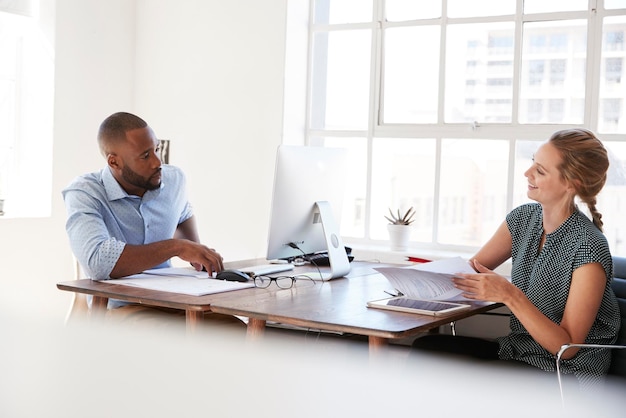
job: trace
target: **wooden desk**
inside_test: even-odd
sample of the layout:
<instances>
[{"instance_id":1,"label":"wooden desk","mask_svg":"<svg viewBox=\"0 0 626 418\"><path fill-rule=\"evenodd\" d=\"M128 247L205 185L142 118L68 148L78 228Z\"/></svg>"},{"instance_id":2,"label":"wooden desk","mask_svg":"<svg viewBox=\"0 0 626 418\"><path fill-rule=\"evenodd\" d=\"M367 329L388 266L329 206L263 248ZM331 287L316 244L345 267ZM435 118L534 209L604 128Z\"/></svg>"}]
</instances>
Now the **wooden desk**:
<instances>
[{"instance_id":1,"label":"wooden desk","mask_svg":"<svg viewBox=\"0 0 626 418\"><path fill-rule=\"evenodd\" d=\"M248 334L250 338L257 338L263 334L267 320L300 327L360 335L368 337L370 352L375 352L387 344L390 339L394 339L415 336L430 329L497 308L503 305L486 302L472 302L472 309L449 316L437 317L369 308L366 305L367 301L389 297L384 291L392 289L388 281L379 273L362 276L335 279L327 282L318 282L313 286L296 286L291 289L279 290L273 283L274 291L262 293L242 293L236 292L214 301L211 305L211 311L219 313L249 317Z\"/></svg>"},{"instance_id":2,"label":"wooden desk","mask_svg":"<svg viewBox=\"0 0 626 418\"><path fill-rule=\"evenodd\" d=\"M162 307L184 310L186 314L186 326L188 331L193 331L204 316L204 312L210 311L211 303L215 297L219 297L221 295L192 296L138 288L130 286L94 281L90 279L84 279L57 283L57 288L61 290L75 292L93 296L90 315L97 318L104 317L109 299L114 299L151 306ZM242 289L246 291L255 289Z\"/></svg>"},{"instance_id":3,"label":"wooden desk","mask_svg":"<svg viewBox=\"0 0 626 418\"><path fill-rule=\"evenodd\" d=\"M263 334L267 320L300 327L368 336L370 351L377 351L391 339L410 337L442 325L494 309L503 305L483 302L474 302L471 309L447 317L436 317L375 309L366 307L367 301L388 297L384 290L392 290L389 283L380 273L360 275L357 269L353 269L352 277L335 279L327 282L317 282L313 285L302 286L298 284L290 289L280 289L274 283L267 289L252 288L204 296L191 296L94 281L87 279L57 283L57 287L62 290L93 295L92 309L94 315L103 315L109 298L153 306L165 307L184 310L186 314L187 330L194 330L206 311L248 317L248 337L257 338ZM364 273L369 270L360 268Z\"/></svg>"},{"instance_id":4,"label":"wooden desk","mask_svg":"<svg viewBox=\"0 0 626 418\"><path fill-rule=\"evenodd\" d=\"M93 296L90 315L97 318L104 317L109 299L115 299L133 303L184 310L186 314L186 326L188 331L194 331L197 325L204 317L204 312L210 311L211 302L216 298L223 297L224 294L217 294L202 296L194 296L143 289L135 287L96 281L89 279L83 279L57 283L57 289L84 294ZM256 259L243 261L226 263L224 268L239 268L246 266L264 264L265 260ZM244 289L237 292L243 292L262 289Z\"/></svg>"}]
</instances>

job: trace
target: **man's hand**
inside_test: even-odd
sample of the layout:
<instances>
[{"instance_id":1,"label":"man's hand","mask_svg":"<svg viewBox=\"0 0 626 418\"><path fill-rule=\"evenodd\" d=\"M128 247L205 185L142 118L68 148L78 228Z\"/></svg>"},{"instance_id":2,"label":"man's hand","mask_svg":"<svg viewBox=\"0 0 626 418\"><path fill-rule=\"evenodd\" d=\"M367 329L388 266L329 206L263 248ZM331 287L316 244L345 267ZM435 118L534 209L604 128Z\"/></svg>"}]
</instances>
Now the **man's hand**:
<instances>
[{"instance_id":1,"label":"man's hand","mask_svg":"<svg viewBox=\"0 0 626 418\"><path fill-rule=\"evenodd\" d=\"M177 256L182 259L189 262L197 271L206 270L211 276L213 272L217 273L224 269L222 256L213 249L201 244L188 240L179 240L182 245L181 250Z\"/></svg>"}]
</instances>

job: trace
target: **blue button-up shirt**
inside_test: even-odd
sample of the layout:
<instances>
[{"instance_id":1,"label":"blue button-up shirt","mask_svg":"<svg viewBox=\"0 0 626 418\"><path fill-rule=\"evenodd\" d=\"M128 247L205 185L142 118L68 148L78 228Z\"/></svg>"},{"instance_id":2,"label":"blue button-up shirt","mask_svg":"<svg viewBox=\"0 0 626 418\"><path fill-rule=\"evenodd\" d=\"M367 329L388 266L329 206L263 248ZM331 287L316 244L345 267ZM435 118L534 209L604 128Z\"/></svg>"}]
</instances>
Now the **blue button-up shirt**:
<instances>
[{"instance_id":1,"label":"blue button-up shirt","mask_svg":"<svg viewBox=\"0 0 626 418\"><path fill-rule=\"evenodd\" d=\"M147 244L172 238L178 225L191 217L193 213L186 194L186 182L184 174L179 168L163 164L162 169L162 180L160 188L148 191L141 197L130 195L124 191L107 167L98 172L83 175L75 179L62 192L68 215L66 227L72 251L89 277L95 279L108 279L126 244L137 245ZM170 266L168 261L154 268Z\"/></svg>"}]
</instances>

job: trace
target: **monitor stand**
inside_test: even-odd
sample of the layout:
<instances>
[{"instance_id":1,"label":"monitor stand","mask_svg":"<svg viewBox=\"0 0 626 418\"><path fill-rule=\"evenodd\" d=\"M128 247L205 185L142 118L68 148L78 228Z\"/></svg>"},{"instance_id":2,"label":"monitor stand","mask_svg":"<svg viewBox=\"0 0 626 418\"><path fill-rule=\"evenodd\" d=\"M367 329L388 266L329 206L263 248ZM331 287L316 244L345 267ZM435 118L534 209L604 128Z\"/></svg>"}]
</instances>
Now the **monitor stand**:
<instances>
[{"instance_id":1,"label":"monitor stand","mask_svg":"<svg viewBox=\"0 0 626 418\"><path fill-rule=\"evenodd\" d=\"M321 222L328 253L330 268L330 272L309 272L297 275L305 275L315 280L328 280L345 276L349 273L351 268L347 254L340 235L338 226L335 222L331 206L328 201L316 201L314 209L314 222Z\"/></svg>"}]
</instances>

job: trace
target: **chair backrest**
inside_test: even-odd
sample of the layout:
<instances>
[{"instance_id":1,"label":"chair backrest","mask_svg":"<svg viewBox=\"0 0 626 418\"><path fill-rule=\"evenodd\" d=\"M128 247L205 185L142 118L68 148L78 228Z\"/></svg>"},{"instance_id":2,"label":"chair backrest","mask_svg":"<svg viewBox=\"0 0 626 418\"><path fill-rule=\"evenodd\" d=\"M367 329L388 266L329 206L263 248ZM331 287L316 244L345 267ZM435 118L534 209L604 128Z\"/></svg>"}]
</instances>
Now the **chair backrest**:
<instances>
[{"instance_id":1,"label":"chair backrest","mask_svg":"<svg viewBox=\"0 0 626 418\"><path fill-rule=\"evenodd\" d=\"M618 300L620 310L621 326L616 344L621 345L626 345L626 257L619 257L613 256L614 272L614 277L612 281L612 288ZM614 349L612 352L612 361L609 373L626 377L626 350Z\"/></svg>"},{"instance_id":2,"label":"chair backrest","mask_svg":"<svg viewBox=\"0 0 626 418\"><path fill-rule=\"evenodd\" d=\"M89 311L89 304L87 299L87 295L75 292L73 292L72 302L68 311L65 319L65 323L68 323L76 318L85 318L85 317ZM81 266L75 257L73 260L74 264L74 279L76 280L83 279L87 278Z\"/></svg>"}]
</instances>

